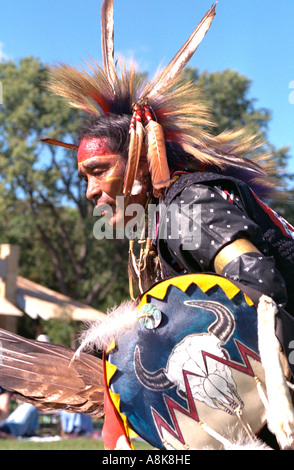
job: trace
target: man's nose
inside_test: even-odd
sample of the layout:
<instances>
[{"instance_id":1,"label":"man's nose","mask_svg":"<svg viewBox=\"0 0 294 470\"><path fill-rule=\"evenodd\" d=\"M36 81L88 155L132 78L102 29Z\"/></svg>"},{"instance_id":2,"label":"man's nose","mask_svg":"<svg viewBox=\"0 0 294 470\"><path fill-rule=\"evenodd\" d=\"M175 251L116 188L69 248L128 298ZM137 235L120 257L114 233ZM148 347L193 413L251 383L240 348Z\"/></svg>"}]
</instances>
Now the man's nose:
<instances>
[{"instance_id":1,"label":"man's nose","mask_svg":"<svg viewBox=\"0 0 294 470\"><path fill-rule=\"evenodd\" d=\"M87 186L86 195L87 199L91 201L95 201L101 197L102 193L101 187L100 186L96 178L92 176L89 176L88 178L88 182Z\"/></svg>"}]
</instances>

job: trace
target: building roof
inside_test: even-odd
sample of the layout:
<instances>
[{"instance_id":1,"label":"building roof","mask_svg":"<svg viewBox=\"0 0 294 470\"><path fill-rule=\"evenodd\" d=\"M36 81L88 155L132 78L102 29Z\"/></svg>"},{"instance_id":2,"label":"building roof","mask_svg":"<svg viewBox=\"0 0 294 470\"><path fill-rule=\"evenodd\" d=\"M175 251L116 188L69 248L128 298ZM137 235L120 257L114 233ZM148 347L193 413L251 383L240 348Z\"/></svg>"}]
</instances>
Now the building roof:
<instances>
[{"instance_id":1,"label":"building roof","mask_svg":"<svg viewBox=\"0 0 294 470\"><path fill-rule=\"evenodd\" d=\"M47 320L54 318L59 317L63 314L69 315L73 320L80 321L96 321L102 319L102 316L105 317L104 313L80 302L74 300L53 290L49 289L20 276L17 276L16 287L16 305L33 319L40 318Z\"/></svg>"},{"instance_id":2,"label":"building roof","mask_svg":"<svg viewBox=\"0 0 294 470\"><path fill-rule=\"evenodd\" d=\"M5 298L0 297L0 315L15 316L19 317L23 316L23 312Z\"/></svg>"}]
</instances>

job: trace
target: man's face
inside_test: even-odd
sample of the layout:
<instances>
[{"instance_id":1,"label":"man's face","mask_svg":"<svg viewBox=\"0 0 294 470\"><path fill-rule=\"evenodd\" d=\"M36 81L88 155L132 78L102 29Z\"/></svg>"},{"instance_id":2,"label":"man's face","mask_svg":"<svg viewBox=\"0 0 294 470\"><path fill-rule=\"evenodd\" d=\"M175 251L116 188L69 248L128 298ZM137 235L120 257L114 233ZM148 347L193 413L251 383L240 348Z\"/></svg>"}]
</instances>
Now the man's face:
<instances>
[{"instance_id":1,"label":"man's face","mask_svg":"<svg viewBox=\"0 0 294 470\"><path fill-rule=\"evenodd\" d=\"M108 139L104 137L96 138L86 137L81 140L78 152L78 169L80 176L84 178L87 183L86 197L93 202L94 206L99 209L106 204L112 208L109 215L106 210L100 214L109 216L109 224L115 227L118 222L122 219L123 215L118 209L117 204L116 197L123 195L123 186L126 163L122 157L118 154L114 154L110 149L108 143ZM147 189L143 186L141 194L135 197L131 197L129 203L135 202L139 204L145 204Z\"/></svg>"}]
</instances>

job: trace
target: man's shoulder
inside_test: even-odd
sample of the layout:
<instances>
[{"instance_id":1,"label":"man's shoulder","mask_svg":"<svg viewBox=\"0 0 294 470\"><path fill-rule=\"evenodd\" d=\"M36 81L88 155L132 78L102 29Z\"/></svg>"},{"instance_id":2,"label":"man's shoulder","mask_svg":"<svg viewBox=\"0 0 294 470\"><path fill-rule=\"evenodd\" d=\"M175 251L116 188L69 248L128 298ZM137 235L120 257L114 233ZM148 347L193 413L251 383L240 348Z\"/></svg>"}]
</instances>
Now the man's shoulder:
<instances>
[{"instance_id":1,"label":"man's shoulder","mask_svg":"<svg viewBox=\"0 0 294 470\"><path fill-rule=\"evenodd\" d=\"M227 189L234 187L235 188L239 188L240 184L239 180L229 176L223 175L219 173L209 172L194 172L180 175L171 185L168 189L166 193L164 201L167 205L171 203L175 198L181 196L184 192L185 194L194 193L201 193L210 192L212 187L220 185Z\"/></svg>"}]
</instances>

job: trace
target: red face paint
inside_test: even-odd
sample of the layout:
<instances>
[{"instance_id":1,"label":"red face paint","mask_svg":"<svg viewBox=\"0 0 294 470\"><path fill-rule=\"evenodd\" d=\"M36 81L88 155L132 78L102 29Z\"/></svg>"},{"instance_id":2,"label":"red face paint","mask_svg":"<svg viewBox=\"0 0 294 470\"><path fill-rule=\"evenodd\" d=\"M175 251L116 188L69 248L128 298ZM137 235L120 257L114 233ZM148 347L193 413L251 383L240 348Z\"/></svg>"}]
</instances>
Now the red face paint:
<instances>
[{"instance_id":1,"label":"red face paint","mask_svg":"<svg viewBox=\"0 0 294 470\"><path fill-rule=\"evenodd\" d=\"M109 149L108 144L108 139L105 137L96 138L90 137L86 137L82 139L79 147L77 156L78 164L82 163L88 159L95 157L110 155L114 153Z\"/></svg>"},{"instance_id":2,"label":"red face paint","mask_svg":"<svg viewBox=\"0 0 294 470\"><path fill-rule=\"evenodd\" d=\"M78 152L78 161L79 173L87 182L87 198L93 202L98 209L103 205L109 205L112 209L113 216L110 220L109 224L115 226L122 216L120 207L117 207L117 196L123 195L122 191L126 165L125 159L118 154L112 152L109 148L107 138L90 138L88 137L81 140ZM149 174L147 160L146 165L141 164L140 174L146 183L141 193L130 198L129 203L135 202L139 204L145 205L147 196L146 196L150 183L147 177ZM127 222L127 217L124 218L125 222Z\"/></svg>"},{"instance_id":3,"label":"red face paint","mask_svg":"<svg viewBox=\"0 0 294 470\"><path fill-rule=\"evenodd\" d=\"M113 206L114 202L114 198L122 193L122 187L125 169L125 163L119 154L113 153L109 148L107 138L87 138L82 139L78 152L78 161L79 173L88 181L87 194L88 199L95 201L99 199L101 200L101 191L105 193L110 198ZM105 202L106 198L104 196L101 201ZM108 198L108 203L111 203Z\"/></svg>"}]
</instances>

